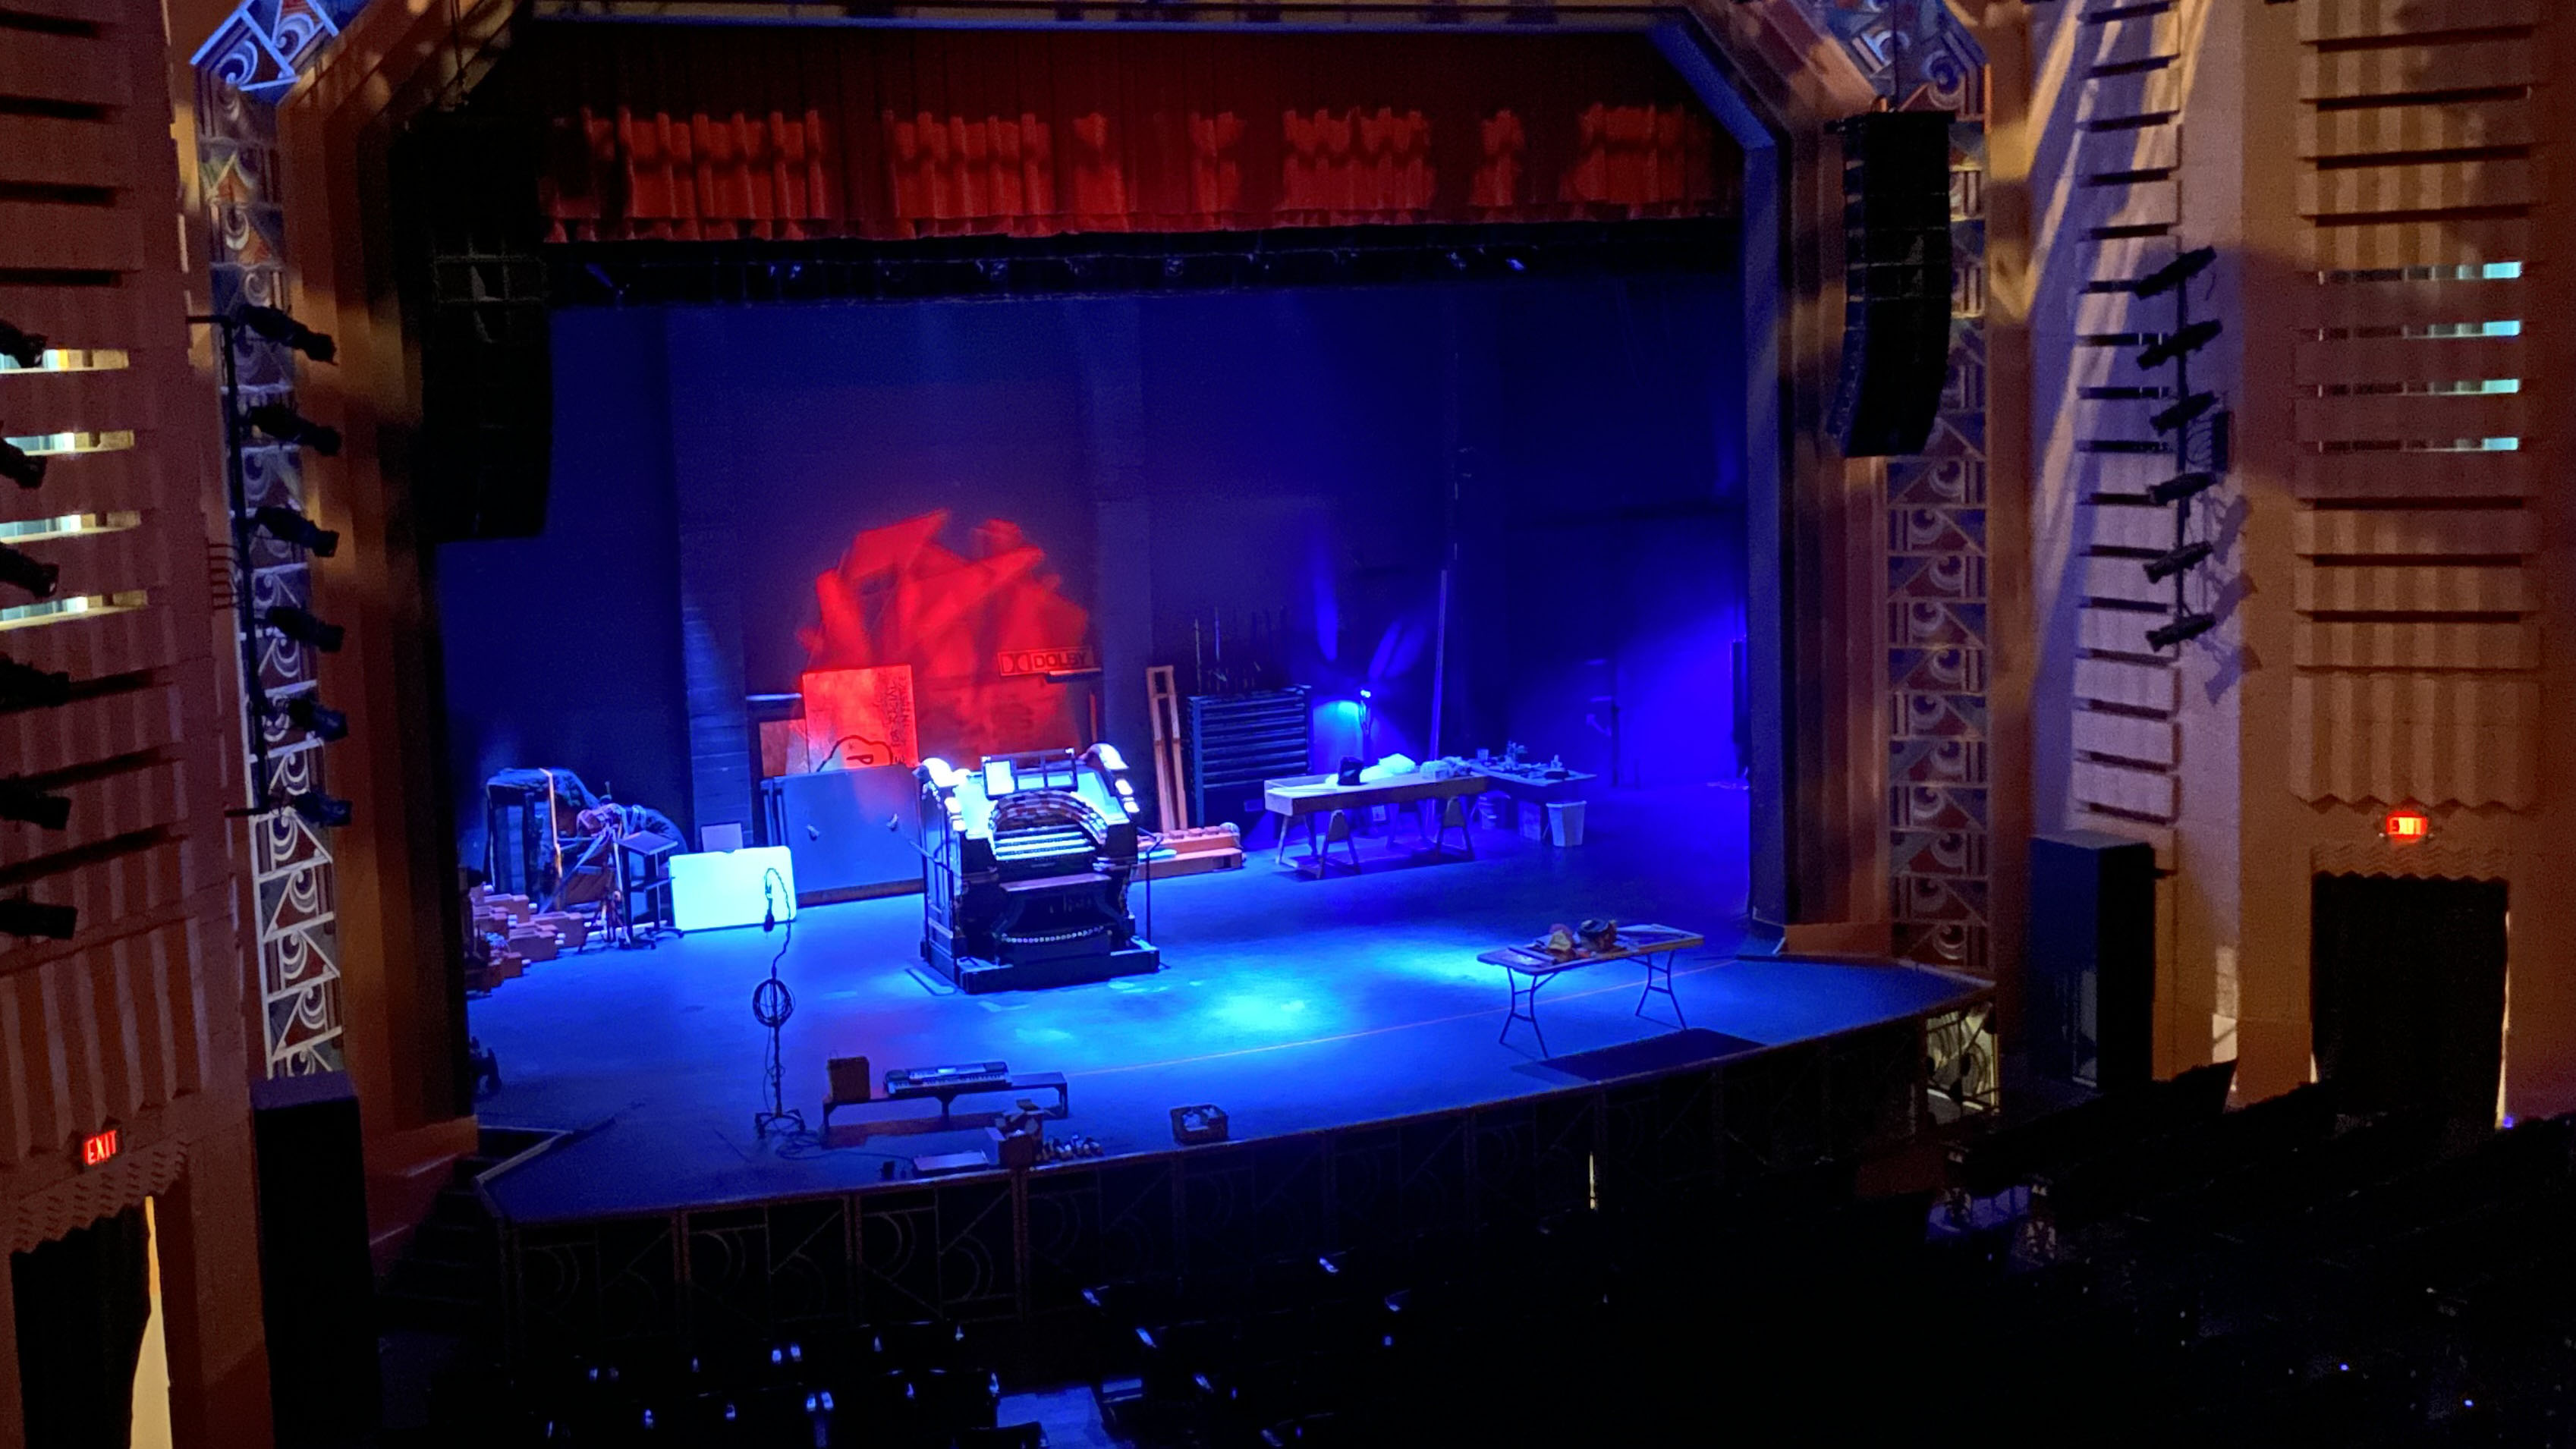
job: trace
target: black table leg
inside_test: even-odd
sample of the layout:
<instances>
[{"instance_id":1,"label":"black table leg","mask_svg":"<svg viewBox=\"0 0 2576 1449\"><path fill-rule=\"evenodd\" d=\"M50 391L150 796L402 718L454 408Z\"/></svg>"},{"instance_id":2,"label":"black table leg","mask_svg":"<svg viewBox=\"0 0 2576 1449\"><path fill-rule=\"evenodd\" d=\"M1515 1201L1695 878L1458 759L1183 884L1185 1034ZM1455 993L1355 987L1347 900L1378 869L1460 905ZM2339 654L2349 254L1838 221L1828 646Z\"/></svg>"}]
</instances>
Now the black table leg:
<instances>
[{"instance_id":1,"label":"black table leg","mask_svg":"<svg viewBox=\"0 0 2576 1449\"><path fill-rule=\"evenodd\" d=\"M1642 1017L1648 998L1657 993L1665 995L1670 1002L1680 1025L1687 1027L1687 1021L1680 1007L1672 983L1672 966L1674 958L1680 953L1676 950L1644 953L1643 957L1646 967L1646 981L1634 1014Z\"/></svg>"},{"instance_id":2,"label":"black table leg","mask_svg":"<svg viewBox=\"0 0 2576 1449\"><path fill-rule=\"evenodd\" d=\"M1522 973L1506 969L1507 985L1512 994L1509 1013L1497 1043L1507 1042L1510 1026L1516 1021L1526 1021L1532 1028L1544 1056L1548 1052L1542 1030L1535 1015L1535 999L1539 989L1549 977L1541 975L1530 974L1526 988L1521 985Z\"/></svg>"}]
</instances>

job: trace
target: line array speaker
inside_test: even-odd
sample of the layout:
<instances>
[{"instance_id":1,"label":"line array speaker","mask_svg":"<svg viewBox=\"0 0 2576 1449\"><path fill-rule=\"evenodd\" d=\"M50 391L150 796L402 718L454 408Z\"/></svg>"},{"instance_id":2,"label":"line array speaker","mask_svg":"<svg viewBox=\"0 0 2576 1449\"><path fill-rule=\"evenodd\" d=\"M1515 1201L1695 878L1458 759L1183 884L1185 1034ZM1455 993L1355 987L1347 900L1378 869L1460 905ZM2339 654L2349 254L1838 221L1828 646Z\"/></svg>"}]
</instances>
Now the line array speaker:
<instances>
[{"instance_id":1,"label":"line array speaker","mask_svg":"<svg viewBox=\"0 0 2576 1449\"><path fill-rule=\"evenodd\" d=\"M550 467L552 406L549 324L533 144L523 125L444 112L427 117L397 138L391 154L406 320L420 348L422 423L415 459L415 495L433 539L533 537L544 527Z\"/></svg>"},{"instance_id":2,"label":"line array speaker","mask_svg":"<svg viewBox=\"0 0 2576 1449\"><path fill-rule=\"evenodd\" d=\"M1842 364L1830 426L1846 456L1897 456L1922 452L1936 418L1947 375L1952 300L1949 112L1877 112L1856 116L1843 124L1846 255L1846 318Z\"/></svg>"},{"instance_id":3,"label":"line array speaker","mask_svg":"<svg viewBox=\"0 0 2576 1449\"><path fill-rule=\"evenodd\" d=\"M2032 838L2028 884L2029 1053L2034 1071L2043 1077L2106 1090L2153 1081L2153 1020L2156 866L2151 844L2096 832L2073 831Z\"/></svg>"},{"instance_id":4,"label":"line array speaker","mask_svg":"<svg viewBox=\"0 0 2576 1449\"><path fill-rule=\"evenodd\" d=\"M276 1440L281 1449L336 1449L368 1438L380 1418L381 1388L358 1102L346 1074L330 1073L268 1080L252 1086L262 1280Z\"/></svg>"}]
</instances>

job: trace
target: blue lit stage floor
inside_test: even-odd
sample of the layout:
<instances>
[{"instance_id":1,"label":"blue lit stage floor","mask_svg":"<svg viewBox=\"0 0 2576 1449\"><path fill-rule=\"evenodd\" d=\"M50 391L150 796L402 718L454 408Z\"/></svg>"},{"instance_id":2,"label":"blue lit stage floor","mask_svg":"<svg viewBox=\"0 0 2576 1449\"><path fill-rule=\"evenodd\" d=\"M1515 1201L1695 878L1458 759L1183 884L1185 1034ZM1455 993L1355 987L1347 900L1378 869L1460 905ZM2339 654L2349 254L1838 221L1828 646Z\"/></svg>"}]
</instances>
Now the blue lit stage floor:
<instances>
[{"instance_id":1,"label":"blue lit stage floor","mask_svg":"<svg viewBox=\"0 0 2576 1449\"><path fill-rule=\"evenodd\" d=\"M1910 968L1737 959L1746 901L1745 793L1734 787L1701 787L1596 797L1584 846L1555 852L1500 831L1477 831L1478 860L1406 866L1380 840L1362 840L1365 875L1300 879L1256 849L1245 870L1155 882L1151 931L1167 962L1161 974L1037 992L969 996L934 992L919 967L920 898L909 896L815 908L800 917L781 971L797 1002L783 1042L787 1099L818 1126L826 1056L868 1054L878 1069L988 1059L1071 1077L1072 1115L1047 1130L1098 1138L1112 1154L1170 1147L1169 1107L1211 1101L1228 1111L1235 1140L1475 1105L1583 1082L1600 1060L1549 1069L1525 1025L1497 1044L1507 1002L1502 973L1476 954L1594 914L1700 929L1710 942L1676 966L1675 985L1690 1026L1768 1046L1922 1012L1976 989L1962 979ZM493 1182L504 1215L525 1223L838 1191L877 1182L888 1160L987 1146L978 1117L967 1130L874 1137L835 1149L754 1137L764 1034L751 1018L749 997L783 938L752 928L667 939L653 951L596 951L539 965L469 1008L472 1032L498 1053L507 1086L481 1104L487 1124L573 1129L581 1134ZM1674 1029L1660 997L1637 1018L1641 968L1616 962L1567 974L1546 989L1539 1010L1550 1050L1562 1057L1645 1041ZM1642 1070L1671 1065L1672 1050L1643 1047Z\"/></svg>"}]
</instances>

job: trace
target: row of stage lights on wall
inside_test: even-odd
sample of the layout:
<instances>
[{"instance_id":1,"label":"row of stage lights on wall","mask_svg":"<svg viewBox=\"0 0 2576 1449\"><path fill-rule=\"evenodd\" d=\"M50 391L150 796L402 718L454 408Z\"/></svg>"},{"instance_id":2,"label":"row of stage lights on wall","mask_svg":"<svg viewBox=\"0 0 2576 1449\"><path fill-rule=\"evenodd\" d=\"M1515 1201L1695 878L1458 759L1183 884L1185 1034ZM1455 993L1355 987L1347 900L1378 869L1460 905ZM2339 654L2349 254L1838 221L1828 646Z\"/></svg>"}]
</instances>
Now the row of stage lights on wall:
<instances>
[{"instance_id":1,"label":"row of stage lights on wall","mask_svg":"<svg viewBox=\"0 0 2576 1449\"><path fill-rule=\"evenodd\" d=\"M45 365L48 350L46 337L28 333L4 320L0 320L0 357L5 357L19 370L37 370ZM20 489L33 489L42 485L47 467L47 458L26 451L5 438L0 438L0 477L15 483Z\"/></svg>"},{"instance_id":2,"label":"row of stage lights on wall","mask_svg":"<svg viewBox=\"0 0 2576 1449\"><path fill-rule=\"evenodd\" d=\"M2151 426L2168 440L2175 473L2148 491L2152 504L2173 509L2173 548L2143 563L2150 584L2173 581L2174 603L2167 622L2147 632L2146 640L2153 651L2175 650L2217 627L2215 614L2191 610L2185 591L2190 573L2212 557L2215 544L2191 538L2192 501L2215 486L2227 467L2227 416L2216 393L2191 391L2188 360L2220 335L2224 325L2216 319L2190 320L2188 284L2216 262L2216 249L2205 247L2184 253L2130 286L2136 297L2149 298L2171 294L2175 300L2175 328L2142 351L2135 360L2143 372L2172 368L2171 403L2151 416Z\"/></svg>"},{"instance_id":3,"label":"row of stage lights on wall","mask_svg":"<svg viewBox=\"0 0 2576 1449\"><path fill-rule=\"evenodd\" d=\"M216 325L222 340L227 461L235 587L254 759L254 794L259 810L289 808L320 827L347 824L351 807L315 789L282 799L272 786L265 746L267 719L280 718L328 743L347 735L347 718L309 695L271 701L258 678L258 639L265 630L325 653L338 650L345 631L298 606L280 605L255 613L250 550L256 534L325 558L337 550L338 537L286 505L247 506L243 457L250 430L330 457L338 451L340 435L277 402L241 408L235 351L247 334L279 343L319 362L333 359L333 342L272 307L244 306L228 316L191 319ZM67 671L49 671L0 654L0 712L64 708L82 692ZM74 802L39 779L0 776L0 819L58 832L69 827ZM70 939L77 934L77 908L18 897L0 899L0 936ZM0 544L0 583L44 601L57 592L61 566ZM46 367L47 339L0 319L0 355L22 371ZM48 460L0 438L0 476L28 491L43 486Z\"/></svg>"},{"instance_id":4,"label":"row of stage lights on wall","mask_svg":"<svg viewBox=\"0 0 2576 1449\"><path fill-rule=\"evenodd\" d=\"M266 741L269 721L279 719L327 744L348 734L347 718L308 692L282 700L272 699L261 680L259 639L267 632L323 654L339 651L346 631L293 604L257 608L251 547L260 534L319 558L336 554L340 535L317 525L294 508L279 504L249 505L245 456L253 433L327 457L337 456L342 440L338 430L308 420L283 401L241 406L237 351L251 337L280 345L315 362L331 363L337 354L334 341L273 306L242 305L228 315L196 319L217 327L224 371L228 484L232 521L235 586L252 762L253 813L289 808L314 827L338 827L350 823L352 806L316 788L287 795L273 781Z\"/></svg>"},{"instance_id":5,"label":"row of stage lights on wall","mask_svg":"<svg viewBox=\"0 0 2576 1449\"><path fill-rule=\"evenodd\" d=\"M72 680L67 672L47 671L0 654L0 712L66 706L72 698ZM14 775L0 780L0 818L58 832L69 827L71 799L52 792L40 781ZM0 899L0 935L68 940L77 932L76 908L19 897ZM60 567L7 546L0 546L0 583L42 600L55 595ZM0 437L0 475L24 491L39 488L45 480L48 460ZM16 369L35 370L46 365L48 340L0 319L0 352Z\"/></svg>"}]
</instances>

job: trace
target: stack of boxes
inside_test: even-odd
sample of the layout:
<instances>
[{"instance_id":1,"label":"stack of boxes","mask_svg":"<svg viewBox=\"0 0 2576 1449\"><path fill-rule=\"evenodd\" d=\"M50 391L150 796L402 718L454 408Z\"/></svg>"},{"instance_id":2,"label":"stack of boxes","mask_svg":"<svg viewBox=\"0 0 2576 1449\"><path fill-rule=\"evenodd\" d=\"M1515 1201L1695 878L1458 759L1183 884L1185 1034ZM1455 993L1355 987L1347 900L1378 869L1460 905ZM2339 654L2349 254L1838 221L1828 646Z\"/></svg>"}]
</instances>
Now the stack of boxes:
<instances>
[{"instance_id":1,"label":"stack of boxes","mask_svg":"<svg viewBox=\"0 0 2576 1449\"><path fill-rule=\"evenodd\" d=\"M469 895L468 989L487 991L523 973L527 964L555 959L561 953L580 950L587 942L591 927L586 917L569 911L538 912L527 895L490 893L478 886Z\"/></svg>"}]
</instances>

